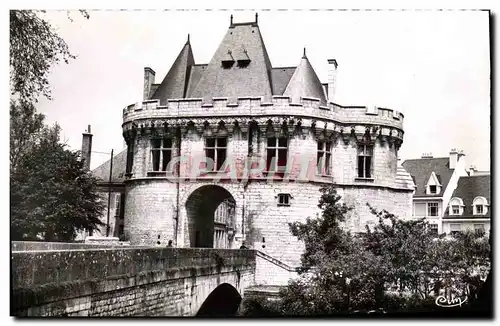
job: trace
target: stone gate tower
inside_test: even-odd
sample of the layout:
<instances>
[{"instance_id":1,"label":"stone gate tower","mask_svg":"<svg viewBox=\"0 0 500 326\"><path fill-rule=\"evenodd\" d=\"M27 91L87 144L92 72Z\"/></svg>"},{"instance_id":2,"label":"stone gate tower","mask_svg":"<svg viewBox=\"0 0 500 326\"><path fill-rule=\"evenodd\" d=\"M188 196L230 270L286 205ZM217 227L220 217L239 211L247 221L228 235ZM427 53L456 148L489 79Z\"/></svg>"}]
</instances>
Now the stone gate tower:
<instances>
[{"instance_id":1,"label":"stone gate tower","mask_svg":"<svg viewBox=\"0 0 500 326\"><path fill-rule=\"evenodd\" d=\"M356 106L342 106L333 102L337 60L328 60L328 83L321 83L309 61L305 51L295 67L272 67L256 18L254 22L231 23L221 43L208 64L195 64L189 37L162 82L156 85L154 71L149 67L144 69L144 98L142 102L130 105L123 110L123 135L127 144L127 160L125 190L125 236L133 244L154 244L157 238L172 239L177 247L218 247L239 248L242 242L292 266L298 265L303 246L289 231L288 222L302 221L316 213L321 186L333 183L345 202L354 206L346 226L355 231L362 231L374 218L369 211L366 202L379 209L385 209L401 217L410 216L413 185L411 178L397 163L398 151L403 141L403 114L391 109Z\"/></svg>"}]
</instances>

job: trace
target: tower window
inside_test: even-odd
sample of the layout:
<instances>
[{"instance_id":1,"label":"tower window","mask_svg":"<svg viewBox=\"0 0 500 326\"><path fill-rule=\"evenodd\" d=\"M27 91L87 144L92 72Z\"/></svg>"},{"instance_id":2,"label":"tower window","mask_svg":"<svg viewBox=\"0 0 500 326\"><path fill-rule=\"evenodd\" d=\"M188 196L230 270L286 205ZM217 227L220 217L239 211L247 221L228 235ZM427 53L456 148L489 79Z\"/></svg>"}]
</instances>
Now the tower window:
<instances>
[{"instance_id":1,"label":"tower window","mask_svg":"<svg viewBox=\"0 0 500 326\"><path fill-rule=\"evenodd\" d=\"M151 139L151 146L153 171L166 171L168 163L171 161L172 155L172 139L168 138L162 139Z\"/></svg>"},{"instance_id":2,"label":"tower window","mask_svg":"<svg viewBox=\"0 0 500 326\"><path fill-rule=\"evenodd\" d=\"M130 174L132 171L134 151L133 140L129 140L127 143L127 147L126 170L126 174Z\"/></svg>"},{"instance_id":3,"label":"tower window","mask_svg":"<svg viewBox=\"0 0 500 326\"><path fill-rule=\"evenodd\" d=\"M371 178L372 176L372 156L373 148L372 146L364 145L360 145L362 146L358 146L358 177L361 178Z\"/></svg>"},{"instance_id":4,"label":"tower window","mask_svg":"<svg viewBox=\"0 0 500 326\"><path fill-rule=\"evenodd\" d=\"M282 193L280 194L278 194L278 206L290 206L290 202L291 196L290 194Z\"/></svg>"},{"instance_id":5,"label":"tower window","mask_svg":"<svg viewBox=\"0 0 500 326\"><path fill-rule=\"evenodd\" d=\"M116 195L115 193L115 216L118 217L120 216L121 212L121 200L122 196L121 193L117 193Z\"/></svg>"},{"instance_id":6,"label":"tower window","mask_svg":"<svg viewBox=\"0 0 500 326\"><path fill-rule=\"evenodd\" d=\"M222 167L226 159L227 147L227 137L219 137L215 138L205 138L205 151L206 157L212 160L213 164L212 171L219 171Z\"/></svg>"},{"instance_id":7,"label":"tower window","mask_svg":"<svg viewBox=\"0 0 500 326\"><path fill-rule=\"evenodd\" d=\"M272 137L267 139L267 156L266 165L267 171L274 171L280 172L285 170L287 163L288 138L284 137Z\"/></svg>"},{"instance_id":8,"label":"tower window","mask_svg":"<svg viewBox=\"0 0 500 326\"><path fill-rule=\"evenodd\" d=\"M317 157L317 173L321 175L331 175L331 146L332 146L331 142L326 142L320 141L318 142Z\"/></svg>"}]
</instances>

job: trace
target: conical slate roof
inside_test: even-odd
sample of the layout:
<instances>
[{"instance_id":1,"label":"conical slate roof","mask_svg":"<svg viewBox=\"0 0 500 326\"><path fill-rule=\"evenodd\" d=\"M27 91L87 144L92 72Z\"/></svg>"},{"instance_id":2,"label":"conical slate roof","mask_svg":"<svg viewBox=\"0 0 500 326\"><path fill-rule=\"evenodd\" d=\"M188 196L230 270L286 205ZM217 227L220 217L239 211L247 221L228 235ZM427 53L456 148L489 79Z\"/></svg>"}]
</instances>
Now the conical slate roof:
<instances>
[{"instance_id":1,"label":"conical slate roof","mask_svg":"<svg viewBox=\"0 0 500 326\"><path fill-rule=\"evenodd\" d=\"M304 49L304 54L300 62L290 80L283 94L285 96L290 96L294 102L299 102L301 97L319 98L321 103L326 103L326 97L321 83L312 66L306 56Z\"/></svg>"},{"instance_id":2,"label":"conical slate roof","mask_svg":"<svg viewBox=\"0 0 500 326\"><path fill-rule=\"evenodd\" d=\"M159 99L161 105L166 105L168 99L176 99L185 97L191 68L195 63L189 39L189 38L177 57L169 71L160 85L150 99Z\"/></svg>"},{"instance_id":3,"label":"conical slate roof","mask_svg":"<svg viewBox=\"0 0 500 326\"><path fill-rule=\"evenodd\" d=\"M231 24L227 32L211 60L203 72L199 81L195 87L189 87L190 91L186 96L192 98L231 97L254 96L262 96L270 98L272 94L271 79L271 65L257 22L239 23ZM227 59L229 52L234 60L233 64ZM244 62L247 58L250 62Z\"/></svg>"},{"instance_id":4,"label":"conical slate roof","mask_svg":"<svg viewBox=\"0 0 500 326\"><path fill-rule=\"evenodd\" d=\"M161 84L155 88L157 84L152 85L151 99L159 99L161 105L166 105L168 99L183 98L202 98L209 100L214 97L226 97L230 98L252 96L270 99L271 95L280 95L291 96L296 102L302 97L320 98L322 104L326 103L326 94L314 70L305 55L297 67L272 67L263 39L258 26L256 17L255 22L235 23L231 22L227 32L211 60L208 64L195 64L189 37Z\"/></svg>"}]
</instances>

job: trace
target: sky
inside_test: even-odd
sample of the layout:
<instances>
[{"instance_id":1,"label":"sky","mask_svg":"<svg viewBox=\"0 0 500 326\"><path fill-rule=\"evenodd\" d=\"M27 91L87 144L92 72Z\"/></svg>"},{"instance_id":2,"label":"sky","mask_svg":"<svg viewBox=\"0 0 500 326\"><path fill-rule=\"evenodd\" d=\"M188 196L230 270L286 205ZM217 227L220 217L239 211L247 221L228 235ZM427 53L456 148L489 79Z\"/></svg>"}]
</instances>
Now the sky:
<instances>
[{"instance_id":1,"label":"sky","mask_svg":"<svg viewBox=\"0 0 500 326\"><path fill-rule=\"evenodd\" d=\"M480 170L490 170L490 60L488 12L467 11L269 11L259 10L259 26L273 67L296 66L300 61L305 46L309 59L321 81L327 83L327 59L335 58L338 63L337 85L334 102L343 105L360 105L392 108L405 114L404 141L399 153L402 160L421 157L422 153L431 153L435 157L447 157L452 147L463 151L466 157L467 166L474 165ZM68 64L59 64L52 69L49 79L52 89L53 101L41 100L37 109L47 116L47 123L60 123L63 138L72 149L81 149L82 134L88 125L92 126L93 140L92 169L108 159L112 148L116 154L124 148L121 128L123 107L142 100L144 67L148 66L156 71L156 82L160 83L183 46L189 33L196 64L208 63L226 32L232 13L235 22L254 21L255 11L89 11L90 19L85 19L77 12L71 12L69 21L66 11L49 11L45 15L65 40L77 58Z\"/></svg>"}]
</instances>

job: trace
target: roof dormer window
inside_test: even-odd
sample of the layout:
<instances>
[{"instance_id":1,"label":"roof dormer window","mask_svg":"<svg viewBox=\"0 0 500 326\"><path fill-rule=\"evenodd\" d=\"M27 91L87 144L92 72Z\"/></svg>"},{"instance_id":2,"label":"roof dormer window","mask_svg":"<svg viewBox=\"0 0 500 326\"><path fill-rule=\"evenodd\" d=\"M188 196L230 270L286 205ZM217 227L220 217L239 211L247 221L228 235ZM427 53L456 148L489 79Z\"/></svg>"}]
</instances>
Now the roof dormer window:
<instances>
[{"instance_id":1,"label":"roof dormer window","mask_svg":"<svg viewBox=\"0 0 500 326\"><path fill-rule=\"evenodd\" d=\"M232 55L231 49L230 51L229 49L228 51L224 56L222 60L222 67L225 69L229 69L233 66L235 61Z\"/></svg>"},{"instance_id":2,"label":"roof dormer window","mask_svg":"<svg viewBox=\"0 0 500 326\"><path fill-rule=\"evenodd\" d=\"M473 211L474 215L485 215L487 212L487 208L488 204L486 198L479 196L480 197L476 197L473 202Z\"/></svg>"},{"instance_id":3,"label":"roof dormer window","mask_svg":"<svg viewBox=\"0 0 500 326\"><path fill-rule=\"evenodd\" d=\"M247 67L250 63L250 61L251 61L249 57L246 49L239 54L239 55L237 59L237 65L239 68L243 68Z\"/></svg>"},{"instance_id":4,"label":"roof dormer window","mask_svg":"<svg viewBox=\"0 0 500 326\"><path fill-rule=\"evenodd\" d=\"M449 209L449 215L461 215L463 214L464 206L462 199L457 197L455 197L450 200Z\"/></svg>"},{"instance_id":5,"label":"roof dormer window","mask_svg":"<svg viewBox=\"0 0 500 326\"><path fill-rule=\"evenodd\" d=\"M438 176L433 172L432 173L426 185L426 194L429 195L436 195L440 194L441 190L441 184Z\"/></svg>"}]
</instances>

